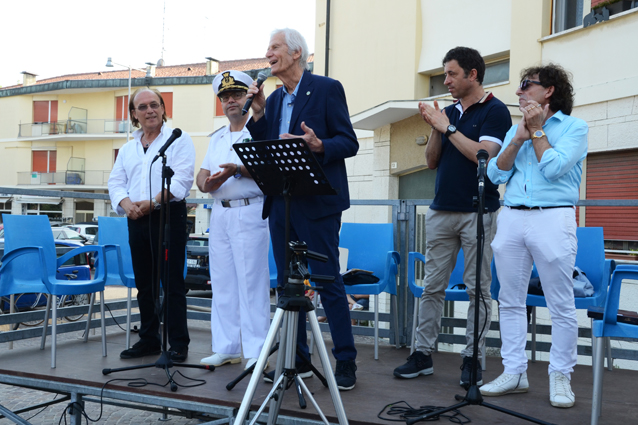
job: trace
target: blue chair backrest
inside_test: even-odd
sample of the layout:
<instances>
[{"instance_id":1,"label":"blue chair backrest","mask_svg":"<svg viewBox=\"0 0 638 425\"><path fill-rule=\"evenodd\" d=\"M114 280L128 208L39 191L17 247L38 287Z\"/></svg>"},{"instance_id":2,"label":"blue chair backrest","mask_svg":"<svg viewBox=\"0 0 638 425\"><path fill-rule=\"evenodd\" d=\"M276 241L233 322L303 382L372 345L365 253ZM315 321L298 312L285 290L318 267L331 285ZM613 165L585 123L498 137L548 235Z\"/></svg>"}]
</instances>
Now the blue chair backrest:
<instances>
[{"instance_id":1,"label":"blue chair backrest","mask_svg":"<svg viewBox=\"0 0 638 425\"><path fill-rule=\"evenodd\" d=\"M603 273L605 262L604 242L603 227L577 227L578 248L575 265L583 270L594 287L595 291L598 291L603 280Z\"/></svg>"},{"instance_id":2,"label":"blue chair backrest","mask_svg":"<svg viewBox=\"0 0 638 425\"><path fill-rule=\"evenodd\" d=\"M122 217L98 217L98 240L101 245L119 245L122 259L122 266L124 274L132 279L134 277L131 253L128 237L128 228L127 219ZM105 253L107 268L107 274L106 285L122 285L129 286L122 280L120 275L118 258L116 250L110 250ZM102 265L98 263L95 268L102 267ZM134 283L131 287L134 287Z\"/></svg>"},{"instance_id":3,"label":"blue chair backrest","mask_svg":"<svg viewBox=\"0 0 638 425\"><path fill-rule=\"evenodd\" d=\"M384 275L387 253L394 250L394 246L393 227L392 223L371 224L367 223L342 223L339 246L348 249L348 269L355 268L363 269L373 271L378 278L382 279Z\"/></svg>"},{"instance_id":4,"label":"blue chair backrest","mask_svg":"<svg viewBox=\"0 0 638 425\"><path fill-rule=\"evenodd\" d=\"M600 303L604 302L604 294L607 288L601 288L601 285L607 285L609 281L609 277L605 275L606 260L605 259L603 227L578 227L576 232L578 243L575 265L579 267L583 270L594 287L595 292L594 297L596 297ZM493 299L498 300L498 295L500 288L500 284L494 264L492 262L492 291ZM576 298L576 308L585 308L592 302L590 298ZM535 301L530 304L530 300L543 300L543 296L528 295L528 305L544 305L545 304L539 304ZM530 277L538 277L538 271L534 263Z\"/></svg>"},{"instance_id":5,"label":"blue chair backrest","mask_svg":"<svg viewBox=\"0 0 638 425\"><path fill-rule=\"evenodd\" d=\"M386 274L386 265L389 251L394 251L394 232L392 223L379 223L375 224L363 223L342 223L339 246L348 249L348 269L357 268L372 271L382 282L389 277L384 275ZM388 288L386 292L396 293L396 289Z\"/></svg>"},{"instance_id":6,"label":"blue chair backrest","mask_svg":"<svg viewBox=\"0 0 638 425\"><path fill-rule=\"evenodd\" d=\"M43 249L46 260L46 273L51 281L55 279L57 266L55 244L48 216L43 215L35 216L30 216L3 214L5 245L5 254L22 247L39 247ZM37 253L29 253L16 258L6 265L3 271L1 295L8 295L12 293L43 292L44 285L42 281L42 265L40 257Z\"/></svg>"},{"instance_id":7,"label":"blue chair backrest","mask_svg":"<svg viewBox=\"0 0 638 425\"><path fill-rule=\"evenodd\" d=\"M577 227L577 233L578 244L575 265L582 269L594 287L597 293L603 281L604 268L605 264L604 239L602 227ZM538 271L535 263L530 277L538 277Z\"/></svg>"}]
</instances>

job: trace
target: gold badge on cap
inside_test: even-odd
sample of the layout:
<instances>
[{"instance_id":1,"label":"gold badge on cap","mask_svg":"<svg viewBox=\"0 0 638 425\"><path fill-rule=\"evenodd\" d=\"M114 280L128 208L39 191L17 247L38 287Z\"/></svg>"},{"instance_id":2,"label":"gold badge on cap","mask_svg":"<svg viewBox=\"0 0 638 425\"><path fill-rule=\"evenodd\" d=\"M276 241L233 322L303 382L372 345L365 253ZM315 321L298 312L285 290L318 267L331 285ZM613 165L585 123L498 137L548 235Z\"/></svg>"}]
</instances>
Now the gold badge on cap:
<instances>
[{"instance_id":1,"label":"gold badge on cap","mask_svg":"<svg viewBox=\"0 0 638 425\"><path fill-rule=\"evenodd\" d=\"M231 76L230 75L230 71L222 73L223 77L220 84L219 91L221 91L230 87L235 86L236 86L235 81L235 79Z\"/></svg>"}]
</instances>

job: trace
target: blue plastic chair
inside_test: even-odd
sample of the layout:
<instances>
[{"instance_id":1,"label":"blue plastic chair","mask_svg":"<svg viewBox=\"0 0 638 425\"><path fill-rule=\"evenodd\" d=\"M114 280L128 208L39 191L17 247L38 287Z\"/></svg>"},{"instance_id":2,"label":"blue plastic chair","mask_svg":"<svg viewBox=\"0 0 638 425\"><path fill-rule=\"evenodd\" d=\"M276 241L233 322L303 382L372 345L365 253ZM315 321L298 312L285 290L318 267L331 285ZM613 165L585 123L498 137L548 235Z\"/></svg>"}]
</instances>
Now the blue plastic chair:
<instances>
[{"instance_id":1,"label":"blue plastic chair","mask_svg":"<svg viewBox=\"0 0 638 425\"><path fill-rule=\"evenodd\" d=\"M597 425L602 409L603 369L603 351L605 344L604 338L616 337L625 338L638 339L638 325L618 322L617 318L622 280L627 279L638 280L638 266L634 265L618 265L613 273L605 303L603 316L603 320L593 320L592 325L592 338L596 339L595 348L592 353L593 377L593 385L592 406L591 425Z\"/></svg>"},{"instance_id":2,"label":"blue plastic chair","mask_svg":"<svg viewBox=\"0 0 638 425\"><path fill-rule=\"evenodd\" d=\"M130 247L128 239L128 222L126 217L98 217L98 239L104 250L107 265L105 286L125 286L127 289L127 313L126 346L127 348L131 347L130 342L132 289L136 288ZM102 272L103 267L98 260L95 265L97 271ZM184 277L186 277L187 271L187 260L185 260L184 267Z\"/></svg>"},{"instance_id":3,"label":"blue plastic chair","mask_svg":"<svg viewBox=\"0 0 638 425\"><path fill-rule=\"evenodd\" d=\"M605 302L611 274L615 266L615 261L605 259L603 227L578 227L576 232L578 243L575 265L582 269L594 287L594 294L590 297L579 297L575 298L576 309L586 309L593 306L602 307ZM533 306L532 315L532 342L531 359L535 362L536 354L536 307L547 307L545 296L527 294L526 305ZM493 268L492 295L494 300L498 300L500 285L496 272ZM538 276L535 264L530 277ZM592 337L592 349L596 349L594 340Z\"/></svg>"},{"instance_id":4,"label":"blue plastic chair","mask_svg":"<svg viewBox=\"0 0 638 425\"><path fill-rule=\"evenodd\" d=\"M136 288L130 246L128 240L128 223L126 218L120 217L98 217L98 239L104 250L104 254L106 258L106 286L123 286L127 288L127 316L126 339L126 348L130 347L131 310L132 296L132 288ZM99 260L95 265L96 271L102 271L103 265Z\"/></svg>"},{"instance_id":5,"label":"blue plastic chair","mask_svg":"<svg viewBox=\"0 0 638 425\"><path fill-rule=\"evenodd\" d=\"M346 294L359 294L376 295L375 300L374 319L375 323L374 334L375 345L374 352L374 358L378 361L379 306L378 297L382 292L390 293L394 311L393 324L395 334L398 338L398 315L396 283L396 277L401 256L394 249L394 231L392 223L375 224L359 223L342 223L339 246L349 250L348 259L348 269L356 268L371 271L379 278L379 282L372 284L345 285Z\"/></svg>"},{"instance_id":6,"label":"blue plastic chair","mask_svg":"<svg viewBox=\"0 0 638 425\"><path fill-rule=\"evenodd\" d=\"M417 261L425 264L425 257L422 253L416 252L409 252L408 265L408 286L414 297L414 313L412 329L412 340L410 353L412 354L415 350L416 330L418 320L419 304L424 288L416 284L416 274L415 270ZM469 301L469 297L465 289L460 286L465 284L463 280L464 266L464 257L463 250L459 249L455 266L450 276L448 286L445 291L445 301ZM481 347L481 360L483 370L486 370L485 355L486 357L485 346Z\"/></svg>"},{"instance_id":7,"label":"blue plastic chair","mask_svg":"<svg viewBox=\"0 0 638 425\"><path fill-rule=\"evenodd\" d=\"M42 293L49 294L43 327L43 334L40 348L44 350L50 310L52 309L52 342L51 367L56 368L57 316L58 296L92 294L90 302L85 335L85 343L88 339L90 320L96 292L100 292L102 340L102 355L106 356L106 341L104 303L104 294L105 276L104 272L97 272L93 280L63 280L56 277L56 270L74 256L87 252L96 252L100 261L105 262L102 248L98 246L86 246L76 248L57 258L54 240L49 221L47 216L26 216L3 214L5 229L5 252L0 270L0 295L7 295L23 293Z\"/></svg>"}]
</instances>

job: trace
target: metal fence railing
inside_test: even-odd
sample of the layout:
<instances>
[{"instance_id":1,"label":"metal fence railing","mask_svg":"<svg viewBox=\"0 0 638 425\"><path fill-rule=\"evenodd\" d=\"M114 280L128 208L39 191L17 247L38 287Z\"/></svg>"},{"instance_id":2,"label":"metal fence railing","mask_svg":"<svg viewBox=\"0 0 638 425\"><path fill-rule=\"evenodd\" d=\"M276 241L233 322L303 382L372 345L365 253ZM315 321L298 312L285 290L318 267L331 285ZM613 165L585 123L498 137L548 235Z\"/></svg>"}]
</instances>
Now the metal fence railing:
<instances>
[{"instance_id":1,"label":"metal fence railing","mask_svg":"<svg viewBox=\"0 0 638 425\"><path fill-rule=\"evenodd\" d=\"M424 217L422 213L417 214L417 207L429 206L433 200L410 200L351 200L351 205L376 208L386 208L395 230L395 247L402 259L397 280L398 322L399 335L394 335L392 323L394 313L391 309L380 314L380 321L390 323L389 329L380 329L380 337L389 338L391 343L397 342L403 345L409 345L413 316L413 297L407 283L407 258L410 251L424 252L425 234ZM0 192L6 196L17 195L40 196L57 196L62 198L91 199L109 200L108 194L104 194L68 191L37 190L0 187ZM465 327L465 319L453 317L446 313L441 324L447 332L442 332L438 341L456 344L465 344L465 335L455 335L453 328ZM638 200L580 200L577 206L604 206L633 207L638 206ZM615 358L638 360L638 349L615 349L611 352ZM352 312L352 318L359 320L372 320L374 312ZM352 333L364 335L371 335L374 329L355 326ZM591 356L591 347L587 345L578 345L578 355ZM211 202L209 198L190 198L185 201L190 204L203 204ZM487 337L487 347L500 347L500 339ZM550 326L539 324L536 329L538 334L549 334ZM537 351L548 351L552 343L537 342ZM589 328L581 327L579 331L579 337L590 338L591 332ZM499 321L492 321L491 330L499 330Z\"/></svg>"},{"instance_id":2,"label":"metal fence railing","mask_svg":"<svg viewBox=\"0 0 638 425\"><path fill-rule=\"evenodd\" d=\"M95 135L108 134L127 133L127 125L131 134L135 129L128 120L100 119L88 119L86 120L64 120L48 123L31 123L19 124L19 132L18 137L35 137L50 136L68 134L91 134Z\"/></svg>"},{"instance_id":3,"label":"metal fence railing","mask_svg":"<svg viewBox=\"0 0 638 425\"><path fill-rule=\"evenodd\" d=\"M33 172L18 172L18 185L39 185L52 184L81 185L90 185L103 186L107 185L111 170L92 170L90 171L62 171L49 173Z\"/></svg>"}]
</instances>

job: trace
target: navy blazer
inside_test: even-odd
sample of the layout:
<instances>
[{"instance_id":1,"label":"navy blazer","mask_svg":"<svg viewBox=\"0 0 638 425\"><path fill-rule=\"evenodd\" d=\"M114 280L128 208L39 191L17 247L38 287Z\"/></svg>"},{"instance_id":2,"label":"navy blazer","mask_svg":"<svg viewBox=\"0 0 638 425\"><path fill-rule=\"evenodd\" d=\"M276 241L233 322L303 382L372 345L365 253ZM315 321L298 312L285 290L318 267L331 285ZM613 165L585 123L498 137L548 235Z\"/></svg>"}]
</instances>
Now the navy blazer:
<instances>
[{"instance_id":1,"label":"navy blazer","mask_svg":"<svg viewBox=\"0 0 638 425\"><path fill-rule=\"evenodd\" d=\"M326 77L313 75L308 71L304 71L294 104L288 133L299 136L305 135L300 126L302 122L313 130L318 138L323 141L324 153L314 153L332 187L336 189L338 195L310 196L297 196L292 198L290 211L301 211L308 219L317 219L346 210L350 205L346 168L344 159L356 155L359 145L350 120L344 89L339 81ZM246 124L254 141L278 139L284 87L280 87L267 98L265 113L265 117L256 122L252 119ZM272 200L267 195L262 214L264 219L268 217Z\"/></svg>"}]
</instances>

